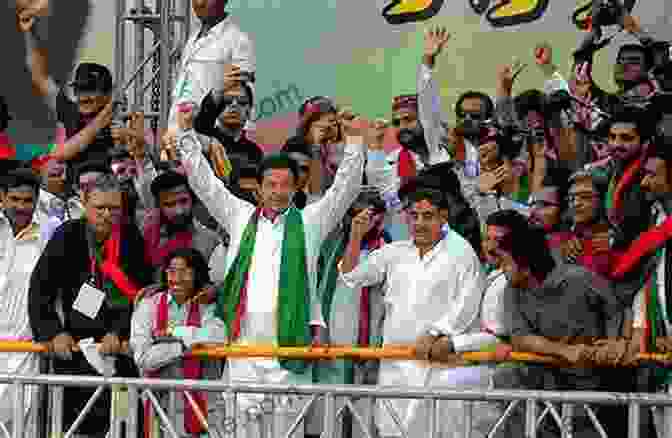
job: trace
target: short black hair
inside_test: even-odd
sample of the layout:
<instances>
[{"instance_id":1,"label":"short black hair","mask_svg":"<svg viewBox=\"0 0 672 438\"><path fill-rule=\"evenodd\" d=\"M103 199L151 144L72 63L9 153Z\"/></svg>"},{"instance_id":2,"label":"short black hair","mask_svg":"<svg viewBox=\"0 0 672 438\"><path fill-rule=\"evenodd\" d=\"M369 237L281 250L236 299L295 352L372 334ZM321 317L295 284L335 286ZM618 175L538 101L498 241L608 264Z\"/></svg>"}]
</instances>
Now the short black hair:
<instances>
[{"instance_id":1,"label":"short black hair","mask_svg":"<svg viewBox=\"0 0 672 438\"><path fill-rule=\"evenodd\" d=\"M177 172L170 170L163 172L156 177L155 177L150 186L150 190L153 196L158 199L160 193L169 190L182 186L184 185L191 194L187 177Z\"/></svg>"},{"instance_id":2,"label":"short black hair","mask_svg":"<svg viewBox=\"0 0 672 438\"><path fill-rule=\"evenodd\" d=\"M465 99L480 99L484 108L482 108L485 114L486 119L492 118L494 114L494 104L491 98L486 94L478 91L470 90L459 96L458 100L455 105L455 113L458 118L462 118L466 115L462 106Z\"/></svg>"},{"instance_id":3,"label":"short black hair","mask_svg":"<svg viewBox=\"0 0 672 438\"><path fill-rule=\"evenodd\" d=\"M607 135L613 124L622 123L634 124L643 144L654 134L656 116L651 112L636 106L620 105L616 105L611 116L606 123L607 131Z\"/></svg>"},{"instance_id":4,"label":"short black hair","mask_svg":"<svg viewBox=\"0 0 672 438\"><path fill-rule=\"evenodd\" d=\"M403 204L405 208L409 208L415 203L425 200L429 202L438 209L443 209L448 207L445 195L440 191L435 189L424 187L419 187L418 189L407 194L404 199Z\"/></svg>"},{"instance_id":5,"label":"short black hair","mask_svg":"<svg viewBox=\"0 0 672 438\"><path fill-rule=\"evenodd\" d=\"M281 152L279 153L271 154L263 158L258 168L257 177L257 181L261 184L265 172L270 169L288 169L293 176L295 181L298 180L299 174L299 167L297 162L286 153Z\"/></svg>"},{"instance_id":6,"label":"short black hair","mask_svg":"<svg viewBox=\"0 0 672 438\"><path fill-rule=\"evenodd\" d=\"M519 118L524 118L529 112L536 111L545 115L545 96L540 90L534 89L530 89L519 94L514 100L514 105Z\"/></svg>"},{"instance_id":7,"label":"short black hair","mask_svg":"<svg viewBox=\"0 0 672 438\"><path fill-rule=\"evenodd\" d=\"M488 225L508 227L511 231L510 241L514 241L525 242L525 244L512 244L509 249L512 256L515 260L525 260L534 275L540 277L544 278L557 266L547 244L545 231L531 226L526 218L521 214L513 210L501 210L490 215L487 220Z\"/></svg>"},{"instance_id":8,"label":"short black hair","mask_svg":"<svg viewBox=\"0 0 672 438\"><path fill-rule=\"evenodd\" d=\"M506 227L512 230L525 230L528 226L528 220L522 214L515 210L508 209L506 210L499 210L489 215L486 221L487 226L488 225Z\"/></svg>"},{"instance_id":9,"label":"short black hair","mask_svg":"<svg viewBox=\"0 0 672 438\"><path fill-rule=\"evenodd\" d=\"M166 272L169 267L171 261L177 258L182 258L185 260L188 267L193 269L194 287L196 293L210 283L210 269L206 260L201 252L192 248L180 248L170 253L163 261L163 268L161 272L161 278L163 286L167 287L167 276Z\"/></svg>"}]
</instances>

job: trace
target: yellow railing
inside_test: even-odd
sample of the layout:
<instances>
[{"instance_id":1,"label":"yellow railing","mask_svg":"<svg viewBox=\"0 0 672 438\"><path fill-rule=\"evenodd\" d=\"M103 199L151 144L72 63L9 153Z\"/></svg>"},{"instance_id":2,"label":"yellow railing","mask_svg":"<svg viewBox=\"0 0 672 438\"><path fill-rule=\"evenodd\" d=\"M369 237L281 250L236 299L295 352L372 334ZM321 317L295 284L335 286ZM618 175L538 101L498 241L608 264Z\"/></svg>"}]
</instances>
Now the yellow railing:
<instances>
[{"instance_id":1,"label":"yellow railing","mask_svg":"<svg viewBox=\"0 0 672 438\"><path fill-rule=\"evenodd\" d=\"M415 360L415 349L411 346L387 346L380 348L362 348L347 346L291 347L281 347L258 345L252 346L209 344L194 347L191 351L191 355L204 358L217 359L232 357L240 358L245 357L270 358L279 357L290 359L321 360L345 359L360 360ZM459 358L467 362L515 362L534 363L560 366L568 364L558 358L531 353L513 352L503 356L492 352L466 352L459 354ZM0 342L0 352L16 352L49 353L47 344L35 343L28 341L16 341L6 340ZM672 354L641 354L637 357L642 361L653 362L672 361Z\"/></svg>"}]
</instances>

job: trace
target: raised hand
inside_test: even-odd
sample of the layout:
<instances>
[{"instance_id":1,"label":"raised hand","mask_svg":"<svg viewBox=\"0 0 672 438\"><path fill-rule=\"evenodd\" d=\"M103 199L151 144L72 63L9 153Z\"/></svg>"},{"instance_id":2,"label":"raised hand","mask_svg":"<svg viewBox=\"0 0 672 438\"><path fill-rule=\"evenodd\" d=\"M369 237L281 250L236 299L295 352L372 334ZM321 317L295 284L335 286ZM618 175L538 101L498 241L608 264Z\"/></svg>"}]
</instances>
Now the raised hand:
<instances>
[{"instance_id":1,"label":"raised hand","mask_svg":"<svg viewBox=\"0 0 672 438\"><path fill-rule=\"evenodd\" d=\"M31 32L36 16L44 16L48 15L49 4L49 0L17 0L16 10L17 14L17 26L20 32Z\"/></svg>"},{"instance_id":2,"label":"raised hand","mask_svg":"<svg viewBox=\"0 0 672 438\"><path fill-rule=\"evenodd\" d=\"M439 55L452 35L443 27L435 27L427 30L424 39L424 55L433 58Z\"/></svg>"}]
</instances>

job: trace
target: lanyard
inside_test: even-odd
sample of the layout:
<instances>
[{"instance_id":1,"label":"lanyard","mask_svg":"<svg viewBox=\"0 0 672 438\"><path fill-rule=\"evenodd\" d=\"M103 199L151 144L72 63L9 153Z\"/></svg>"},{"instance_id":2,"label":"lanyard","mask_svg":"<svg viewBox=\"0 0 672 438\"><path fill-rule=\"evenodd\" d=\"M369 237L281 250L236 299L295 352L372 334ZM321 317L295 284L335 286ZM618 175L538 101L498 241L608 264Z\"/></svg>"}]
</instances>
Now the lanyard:
<instances>
[{"instance_id":1,"label":"lanyard","mask_svg":"<svg viewBox=\"0 0 672 438\"><path fill-rule=\"evenodd\" d=\"M90 264L90 272L91 276L90 278L93 282L95 287L102 291L102 275L98 267L96 245L95 239L92 235L91 231L87 230L87 239L89 252Z\"/></svg>"}]
</instances>

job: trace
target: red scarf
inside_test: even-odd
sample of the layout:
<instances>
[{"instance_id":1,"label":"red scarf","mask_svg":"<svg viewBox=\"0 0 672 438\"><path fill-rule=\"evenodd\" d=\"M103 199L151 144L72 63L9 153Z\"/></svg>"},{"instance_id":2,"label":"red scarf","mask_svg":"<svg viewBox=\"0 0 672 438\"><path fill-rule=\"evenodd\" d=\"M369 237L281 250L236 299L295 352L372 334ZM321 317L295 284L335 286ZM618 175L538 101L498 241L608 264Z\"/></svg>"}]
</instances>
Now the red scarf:
<instances>
[{"instance_id":1,"label":"red scarf","mask_svg":"<svg viewBox=\"0 0 672 438\"><path fill-rule=\"evenodd\" d=\"M16 150L8 135L4 131L0 133L0 159L14 159L16 155Z\"/></svg>"},{"instance_id":2,"label":"red scarf","mask_svg":"<svg viewBox=\"0 0 672 438\"><path fill-rule=\"evenodd\" d=\"M161 227L159 210L155 210L147 214L144 229L144 238L146 259L149 264L154 267L160 266L168 255L177 249L188 248L192 248L193 236L193 231L184 231L175 233L173 237L161 245Z\"/></svg>"},{"instance_id":3,"label":"red scarf","mask_svg":"<svg viewBox=\"0 0 672 438\"><path fill-rule=\"evenodd\" d=\"M368 346L370 338L370 287L363 287L361 291L360 300L360 305L358 339L358 346ZM384 244L383 233L379 232L373 237L366 241L366 247L369 253L379 248Z\"/></svg>"},{"instance_id":4,"label":"red scarf","mask_svg":"<svg viewBox=\"0 0 672 438\"><path fill-rule=\"evenodd\" d=\"M99 266L95 257L91 257L91 269L94 274L99 270L102 274L104 278L111 280L121 293L125 296L132 302L140 289L123 271L120 266L121 250L121 225L114 225L112 229L112 235L104 242L103 256L104 262Z\"/></svg>"},{"instance_id":5,"label":"red scarf","mask_svg":"<svg viewBox=\"0 0 672 438\"><path fill-rule=\"evenodd\" d=\"M164 335L168 327L169 317L168 292L163 292L160 296L157 305L157 317L154 330L154 336L160 336ZM201 433L205 432L188 399L185 393L184 398L184 428L190 434L197 436ZM197 358L185 357L182 359L183 369L183 378L193 380L197 380L202 378L202 368L200 362ZM200 306L197 302L188 303L189 307L187 322L187 326L194 327L201 327L201 317ZM150 400L145 400L145 438L151 438L152 434L152 425L153 407ZM205 392L191 392L192 397L198 406L203 416L207 418L207 401ZM146 372L146 377L153 378L159 378L159 371Z\"/></svg>"},{"instance_id":6,"label":"red scarf","mask_svg":"<svg viewBox=\"0 0 672 438\"><path fill-rule=\"evenodd\" d=\"M415 160L411 152L407 148L402 147L399 153L398 166L398 176L403 180L416 176L417 172Z\"/></svg>"},{"instance_id":7,"label":"red scarf","mask_svg":"<svg viewBox=\"0 0 672 438\"><path fill-rule=\"evenodd\" d=\"M634 181L645 161L640 157L629 164L617 184L613 194L611 209L616 212L621 211L623 199L623 196L626 190L630 188L635 181Z\"/></svg>"},{"instance_id":8,"label":"red scarf","mask_svg":"<svg viewBox=\"0 0 672 438\"><path fill-rule=\"evenodd\" d=\"M641 234L636 241L631 244L627 251L618 258L614 268L611 273L611 276L616 279L620 279L626 274L636 267L641 258L655 251L672 238L672 216L666 219L661 225L656 226Z\"/></svg>"}]
</instances>

